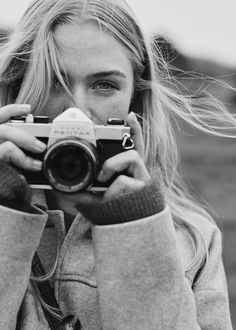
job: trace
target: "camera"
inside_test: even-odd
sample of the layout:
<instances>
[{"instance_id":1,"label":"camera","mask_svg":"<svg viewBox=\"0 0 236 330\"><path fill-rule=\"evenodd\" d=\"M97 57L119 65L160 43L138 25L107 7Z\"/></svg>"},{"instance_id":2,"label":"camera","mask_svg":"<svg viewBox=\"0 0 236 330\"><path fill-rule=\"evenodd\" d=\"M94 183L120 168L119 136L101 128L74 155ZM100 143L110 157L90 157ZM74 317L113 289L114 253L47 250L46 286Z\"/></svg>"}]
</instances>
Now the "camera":
<instances>
[{"instance_id":1,"label":"camera","mask_svg":"<svg viewBox=\"0 0 236 330\"><path fill-rule=\"evenodd\" d=\"M39 154L24 152L31 157L41 160L43 164L41 172L21 170L27 181L32 188L41 189L55 189L67 193L74 193L82 190L105 191L112 182L101 183L95 180L105 160L113 156L126 150L132 149L134 146L130 133L130 127L125 126L123 120L112 118L107 120L107 125L96 125L85 115L83 111L77 108L69 108L59 115L50 124L47 116L35 116L28 114L27 116L13 117L7 124L24 131L36 137L47 145L46 152Z\"/></svg>"}]
</instances>

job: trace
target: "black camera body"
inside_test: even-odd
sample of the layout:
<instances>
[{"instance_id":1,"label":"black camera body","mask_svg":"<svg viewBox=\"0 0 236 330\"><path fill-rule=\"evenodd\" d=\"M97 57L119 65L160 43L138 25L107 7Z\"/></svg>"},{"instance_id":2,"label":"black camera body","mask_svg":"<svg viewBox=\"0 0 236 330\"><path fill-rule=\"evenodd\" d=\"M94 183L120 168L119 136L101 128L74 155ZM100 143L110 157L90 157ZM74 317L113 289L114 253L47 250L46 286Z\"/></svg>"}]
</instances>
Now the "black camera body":
<instances>
[{"instance_id":1,"label":"black camera body","mask_svg":"<svg viewBox=\"0 0 236 330\"><path fill-rule=\"evenodd\" d=\"M55 189L67 193L74 193L82 190L103 191L107 189L111 182L101 183L95 180L105 160L113 156L126 150L132 149L134 145L130 135L130 128L124 125L123 121L118 119L109 119L106 126L96 125L78 108L69 108L54 119L52 123L45 122L45 117L35 116L31 114L23 117L12 118L7 124L24 131L36 137L47 145L46 151L40 154L25 152L32 157L41 160L43 164L42 171L38 172L20 170L31 187L37 189Z\"/></svg>"}]
</instances>

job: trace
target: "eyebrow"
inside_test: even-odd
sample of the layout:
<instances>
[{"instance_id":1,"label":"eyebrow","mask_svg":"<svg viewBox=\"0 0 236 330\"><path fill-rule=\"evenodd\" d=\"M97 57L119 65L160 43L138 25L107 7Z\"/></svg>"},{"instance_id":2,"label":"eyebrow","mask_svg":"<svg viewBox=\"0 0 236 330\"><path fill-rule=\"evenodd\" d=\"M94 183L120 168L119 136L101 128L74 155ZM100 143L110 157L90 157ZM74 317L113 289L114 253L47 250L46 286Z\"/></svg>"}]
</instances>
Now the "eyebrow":
<instances>
[{"instance_id":1,"label":"eyebrow","mask_svg":"<svg viewBox=\"0 0 236 330\"><path fill-rule=\"evenodd\" d=\"M118 70L111 70L109 71L104 71L91 74L86 77L91 78L99 78L104 77L102 78L113 75L114 76L120 77L121 78L126 79L127 77L124 73Z\"/></svg>"}]
</instances>

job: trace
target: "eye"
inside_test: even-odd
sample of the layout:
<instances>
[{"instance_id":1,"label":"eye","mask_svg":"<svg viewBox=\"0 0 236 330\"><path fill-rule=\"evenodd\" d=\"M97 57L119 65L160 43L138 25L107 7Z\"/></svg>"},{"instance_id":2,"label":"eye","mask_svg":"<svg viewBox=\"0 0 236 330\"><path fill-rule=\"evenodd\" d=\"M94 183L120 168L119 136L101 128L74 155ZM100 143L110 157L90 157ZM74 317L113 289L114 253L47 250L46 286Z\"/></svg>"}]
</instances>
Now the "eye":
<instances>
[{"instance_id":1,"label":"eye","mask_svg":"<svg viewBox=\"0 0 236 330\"><path fill-rule=\"evenodd\" d=\"M117 89L118 89L118 87L114 82L108 81L99 81L97 82L93 85L93 89L96 89L106 91Z\"/></svg>"}]
</instances>

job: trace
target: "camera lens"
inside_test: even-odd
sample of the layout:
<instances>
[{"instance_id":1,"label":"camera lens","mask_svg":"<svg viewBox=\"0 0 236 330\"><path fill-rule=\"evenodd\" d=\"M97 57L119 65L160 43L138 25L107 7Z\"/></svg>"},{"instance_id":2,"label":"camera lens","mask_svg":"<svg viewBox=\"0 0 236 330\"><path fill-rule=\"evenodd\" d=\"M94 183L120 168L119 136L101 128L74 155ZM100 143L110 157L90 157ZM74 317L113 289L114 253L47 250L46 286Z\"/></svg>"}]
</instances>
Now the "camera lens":
<instances>
[{"instance_id":1,"label":"camera lens","mask_svg":"<svg viewBox=\"0 0 236 330\"><path fill-rule=\"evenodd\" d=\"M86 189L87 187L91 185L97 174L99 165L96 148L87 141L76 138L69 138L57 142L48 149L45 155L43 163L43 171L49 182L54 188L60 191L71 193Z\"/></svg>"}]
</instances>

